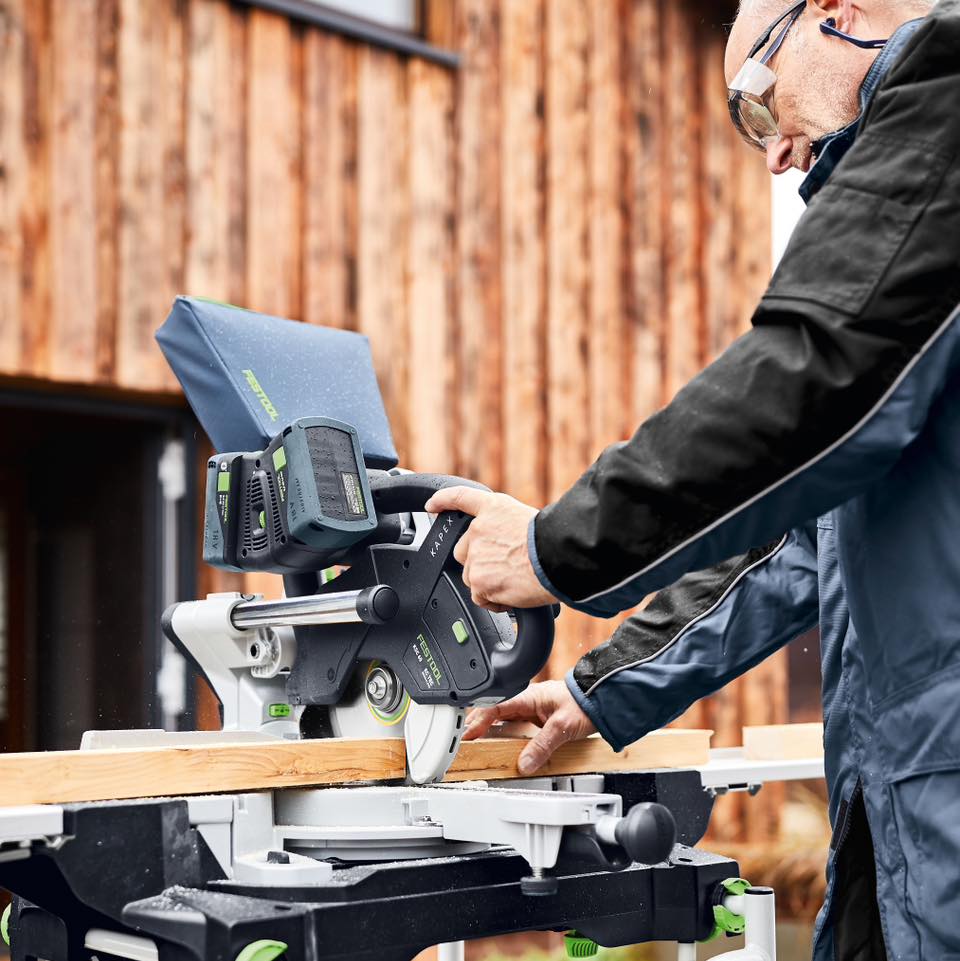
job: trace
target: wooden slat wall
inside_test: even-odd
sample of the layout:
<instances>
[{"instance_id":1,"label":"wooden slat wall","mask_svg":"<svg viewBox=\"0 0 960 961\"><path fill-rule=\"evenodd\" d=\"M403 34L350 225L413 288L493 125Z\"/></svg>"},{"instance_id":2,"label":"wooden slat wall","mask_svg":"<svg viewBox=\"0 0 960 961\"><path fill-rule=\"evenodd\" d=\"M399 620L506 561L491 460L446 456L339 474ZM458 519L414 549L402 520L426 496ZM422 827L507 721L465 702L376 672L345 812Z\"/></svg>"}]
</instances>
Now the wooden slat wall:
<instances>
[{"instance_id":1,"label":"wooden slat wall","mask_svg":"<svg viewBox=\"0 0 960 961\"><path fill-rule=\"evenodd\" d=\"M464 61L456 72L368 47L226 0L0 0L0 374L170 392L176 386L152 340L174 294L184 291L369 334L387 407L405 467L464 473L537 505L561 493L606 445L624 438L745 328L770 271L768 178L761 162L740 146L725 115L722 14L704 0L457 0L429 23L454 39ZM784 721L785 661L774 659L709 703L695 706L685 722L716 727L723 743L743 724ZM585 649L603 640L614 626L565 613L547 676L560 677ZM732 801L727 836L775 831L775 804L753 802L746 823Z\"/></svg>"}]
</instances>

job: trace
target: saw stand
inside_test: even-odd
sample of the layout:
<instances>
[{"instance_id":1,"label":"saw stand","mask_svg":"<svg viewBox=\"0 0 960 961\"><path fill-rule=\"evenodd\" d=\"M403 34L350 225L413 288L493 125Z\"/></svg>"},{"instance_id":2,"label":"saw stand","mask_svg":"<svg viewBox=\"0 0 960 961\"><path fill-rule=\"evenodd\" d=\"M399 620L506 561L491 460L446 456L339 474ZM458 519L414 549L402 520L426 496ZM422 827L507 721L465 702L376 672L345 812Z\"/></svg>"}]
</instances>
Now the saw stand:
<instances>
[{"instance_id":1,"label":"saw stand","mask_svg":"<svg viewBox=\"0 0 960 961\"><path fill-rule=\"evenodd\" d=\"M109 961L276 961L382 961L412 961L421 950L439 944L441 961L463 959L463 941L525 931L565 931L569 957L595 957L599 945L614 947L654 941L678 942L678 961L695 961L696 942L721 934L746 934L746 947L722 956L729 961L776 961L773 892L741 881L737 862L698 849L718 793L754 792L767 780L822 778L823 761L750 762L734 751L715 751L702 768L531 779L444 787L380 786L35 806L0 810L0 885L16 894L3 931L10 939L12 961ZM672 813L678 843L660 863L643 863L623 847L646 847L642 827L658 835L656 810Z\"/></svg>"}]
</instances>

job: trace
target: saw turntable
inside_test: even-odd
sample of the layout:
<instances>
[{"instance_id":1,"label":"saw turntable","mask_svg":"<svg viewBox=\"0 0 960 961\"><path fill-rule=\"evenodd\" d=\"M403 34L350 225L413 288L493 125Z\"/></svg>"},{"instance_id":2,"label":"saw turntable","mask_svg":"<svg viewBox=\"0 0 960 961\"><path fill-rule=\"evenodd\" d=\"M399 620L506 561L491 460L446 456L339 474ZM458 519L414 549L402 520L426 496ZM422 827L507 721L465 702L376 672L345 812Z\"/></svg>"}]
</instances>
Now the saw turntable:
<instances>
[{"instance_id":1,"label":"saw turntable","mask_svg":"<svg viewBox=\"0 0 960 961\"><path fill-rule=\"evenodd\" d=\"M0 809L0 883L16 894L6 927L15 961L118 957L141 961L309 961L409 961L425 947L443 943L441 958L462 958L462 940L525 930L566 931L570 956L591 957L599 945L616 946L654 940L678 941L682 958L695 958L697 940L747 929L747 947L730 958L774 959L773 892L740 881L736 862L693 848L704 833L715 793L762 784L765 772L675 770L440 785L459 748L467 707L494 703L519 693L545 665L553 643L554 609L491 613L473 604L452 551L471 519L457 512L428 516L423 507L434 491L465 479L398 471L365 339L204 302L180 299L159 338L200 420L221 451L208 461L203 559L223 569L281 574L285 598L226 593L173 605L163 615L163 631L205 677L222 705L221 732L88 732L86 748L310 738L404 738L408 776L400 783Z\"/></svg>"}]
</instances>

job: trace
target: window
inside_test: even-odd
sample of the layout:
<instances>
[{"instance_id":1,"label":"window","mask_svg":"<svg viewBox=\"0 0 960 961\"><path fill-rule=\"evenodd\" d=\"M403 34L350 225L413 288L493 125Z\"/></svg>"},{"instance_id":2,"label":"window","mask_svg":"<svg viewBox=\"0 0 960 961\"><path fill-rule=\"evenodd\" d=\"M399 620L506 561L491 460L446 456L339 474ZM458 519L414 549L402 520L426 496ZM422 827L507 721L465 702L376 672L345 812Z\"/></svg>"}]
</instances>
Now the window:
<instances>
[{"instance_id":1,"label":"window","mask_svg":"<svg viewBox=\"0 0 960 961\"><path fill-rule=\"evenodd\" d=\"M339 11L395 29L413 33L418 31L417 0L308 0L319 6Z\"/></svg>"},{"instance_id":2,"label":"window","mask_svg":"<svg viewBox=\"0 0 960 961\"><path fill-rule=\"evenodd\" d=\"M457 53L448 48L452 41L452 22L450 0L235 0L253 7L258 7L354 40L409 56L413 56L453 69L459 67L460 59Z\"/></svg>"}]
</instances>

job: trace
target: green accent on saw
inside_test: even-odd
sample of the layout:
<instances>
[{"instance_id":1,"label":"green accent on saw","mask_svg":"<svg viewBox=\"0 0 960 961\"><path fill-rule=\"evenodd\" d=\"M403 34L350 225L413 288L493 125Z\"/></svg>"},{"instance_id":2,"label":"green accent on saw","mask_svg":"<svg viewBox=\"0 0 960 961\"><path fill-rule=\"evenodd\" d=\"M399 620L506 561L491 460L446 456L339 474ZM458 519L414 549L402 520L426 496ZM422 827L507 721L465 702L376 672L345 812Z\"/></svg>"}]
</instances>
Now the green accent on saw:
<instances>
[{"instance_id":1,"label":"green accent on saw","mask_svg":"<svg viewBox=\"0 0 960 961\"><path fill-rule=\"evenodd\" d=\"M463 621L459 619L454 622L452 627L454 636L458 643L462 645L469 640L469 633Z\"/></svg>"},{"instance_id":2,"label":"green accent on saw","mask_svg":"<svg viewBox=\"0 0 960 961\"><path fill-rule=\"evenodd\" d=\"M287 703L276 703L268 705L268 716L272 718L285 718L290 716L292 712L291 706Z\"/></svg>"},{"instance_id":3,"label":"green accent on saw","mask_svg":"<svg viewBox=\"0 0 960 961\"><path fill-rule=\"evenodd\" d=\"M282 470L287 465L287 461L284 448L281 446L274 451L272 456L275 470L278 471Z\"/></svg>"},{"instance_id":4,"label":"green accent on saw","mask_svg":"<svg viewBox=\"0 0 960 961\"><path fill-rule=\"evenodd\" d=\"M252 942L242 949L236 957L236 961L273 961L288 949L288 945L281 941L265 939Z\"/></svg>"},{"instance_id":5,"label":"green accent on saw","mask_svg":"<svg viewBox=\"0 0 960 961\"><path fill-rule=\"evenodd\" d=\"M599 951L599 945L593 940L580 935L575 931L567 933L564 937L564 944L567 958L586 958L595 957Z\"/></svg>"},{"instance_id":6,"label":"green accent on saw","mask_svg":"<svg viewBox=\"0 0 960 961\"><path fill-rule=\"evenodd\" d=\"M324 585L334 580L339 576L339 571L335 566L321 570L321 585Z\"/></svg>"},{"instance_id":7,"label":"green accent on saw","mask_svg":"<svg viewBox=\"0 0 960 961\"><path fill-rule=\"evenodd\" d=\"M727 908L721 903L713 906L714 928L706 942L712 941L724 934L739 935L743 934L745 930L745 919L743 915L736 914ZM741 896L751 887L750 882L742 878L729 878L721 882L721 886L728 895Z\"/></svg>"},{"instance_id":8,"label":"green accent on saw","mask_svg":"<svg viewBox=\"0 0 960 961\"><path fill-rule=\"evenodd\" d=\"M260 511L258 519L260 528L263 529L266 527L265 511Z\"/></svg>"},{"instance_id":9,"label":"green accent on saw","mask_svg":"<svg viewBox=\"0 0 960 961\"><path fill-rule=\"evenodd\" d=\"M249 308L242 307L220 300L208 297L195 296L190 299L198 301L226 307L247 312L251 312Z\"/></svg>"},{"instance_id":10,"label":"green accent on saw","mask_svg":"<svg viewBox=\"0 0 960 961\"><path fill-rule=\"evenodd\" d=\"M0 917L0 936L9 948L10 945L9 923L12 911L12 903L7 905Z\"/></svg>"},{"instance_id":11,"label":"green accent on saw","mask_svg":"<svg viewBox=\"0 0 960 961\"><path fill-rule=\"evenodd\" d=\"M230 487L230 474L228 470L218 472L217 485L217 492L228 492Z\"/></svg>"}]
</instances>

